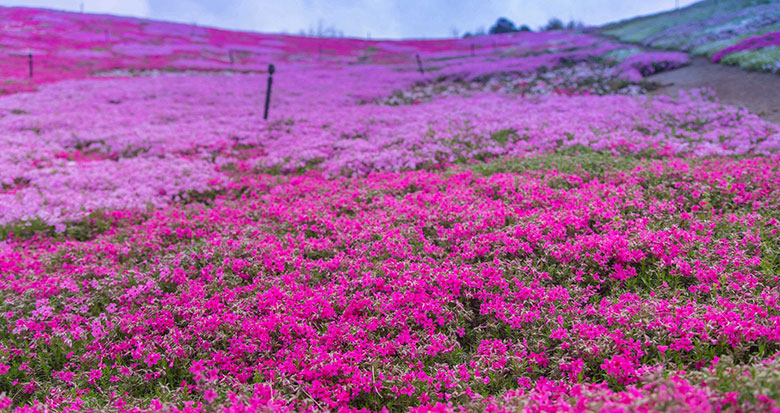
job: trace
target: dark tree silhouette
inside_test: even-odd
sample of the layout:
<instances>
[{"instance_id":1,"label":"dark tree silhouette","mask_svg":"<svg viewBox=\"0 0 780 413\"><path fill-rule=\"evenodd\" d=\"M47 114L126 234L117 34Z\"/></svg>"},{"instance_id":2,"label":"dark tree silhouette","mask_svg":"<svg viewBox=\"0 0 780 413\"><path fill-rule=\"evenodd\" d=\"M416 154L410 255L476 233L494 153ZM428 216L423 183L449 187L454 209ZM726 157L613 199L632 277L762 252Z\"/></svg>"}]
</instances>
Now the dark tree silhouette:
<instances>
[{"instance_id":1,"label":"dark tree silhouette","mask_svg":"<svg viewBox=\"0 0 780 413\"><path fill-rule=\"evenodd\" d=\"M559 19L554 17L549 20L547 24L541 28L542 31L559 30L560 30L564 29L564 25L562 21Z\"/></svg>"},{"instance_id":2,"label":"dark tree silhouette","mask_svg":"<svg viewBox=\"0 0 780 413\"><path fill-rule=\"evenodd\" d=\"M496 22L489 30L489 34L497 34L508 33L517 31L515 24L510 20L504 17L500 17Z\"/></svg>"}]
</instances>

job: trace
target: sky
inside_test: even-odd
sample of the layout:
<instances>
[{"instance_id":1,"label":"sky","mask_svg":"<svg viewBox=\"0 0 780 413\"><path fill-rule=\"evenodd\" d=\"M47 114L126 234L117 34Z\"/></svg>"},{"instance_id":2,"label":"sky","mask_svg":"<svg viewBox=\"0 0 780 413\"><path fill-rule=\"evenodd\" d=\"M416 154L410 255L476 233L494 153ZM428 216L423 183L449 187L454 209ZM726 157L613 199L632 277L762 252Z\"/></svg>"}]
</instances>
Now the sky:
<instances>
[{"instance_id":1,"label":"sky","mask_svg":"<svg viewBox=\"0 0 780 413\"><path fill-rule=\"evenodd\" d=\"M535 29L547 22L553 16L565 21L577 20L589 25L598 25L635 16L673 9L677 2L682 7L693 3L697 0L426 0L0 0L0 5L9 6L43 7L64 10L103 13L126 15L232 29L262 32L295 34L321 28L332 28L350 37L393 38L431 38L450 37L481 28L487 29L499 17L504 16L518 24L526 24Z\"/></svg>"}]
</instances>

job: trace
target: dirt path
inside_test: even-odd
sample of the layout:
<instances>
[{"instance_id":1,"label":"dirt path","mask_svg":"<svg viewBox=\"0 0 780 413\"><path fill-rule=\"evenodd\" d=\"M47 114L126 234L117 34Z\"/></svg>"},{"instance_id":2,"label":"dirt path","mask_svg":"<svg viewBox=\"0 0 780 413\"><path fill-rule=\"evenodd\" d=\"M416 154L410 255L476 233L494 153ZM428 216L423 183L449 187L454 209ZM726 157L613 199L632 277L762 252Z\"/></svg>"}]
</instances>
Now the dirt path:
<instances>
[{"instance_id":1,"label":"dirt path","mask_svg":"<svg viewBox=\"0 0 780 413\"><path fill-rule=\"evenodd\" d=\"M663 86L652 93L676 94L677 90L704 87L708 87L714 90L721 102L736 106L741 106L769 121L780 124L780 75L746 71L736 67L712 63L704 58L691 56L692 62L689 66L647 77Z\"/></svg>"}]
</instances>

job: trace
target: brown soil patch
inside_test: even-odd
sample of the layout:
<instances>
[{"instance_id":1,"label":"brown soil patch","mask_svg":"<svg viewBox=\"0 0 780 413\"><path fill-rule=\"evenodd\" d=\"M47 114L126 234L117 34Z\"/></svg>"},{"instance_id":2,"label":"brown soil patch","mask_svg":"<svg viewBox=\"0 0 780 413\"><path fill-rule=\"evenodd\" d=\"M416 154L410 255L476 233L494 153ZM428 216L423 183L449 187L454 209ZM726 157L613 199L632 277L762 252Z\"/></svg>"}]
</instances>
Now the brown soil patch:
<instances>
[{"instance_id":1,"label":"brown soil patch","mask_svg":"<svg viewBox=\"0 0 780 413\"><path fill-rule=\"evenodd\" d=\"M712 63L705 58L691 56L692 63L688 66L646 78L661 85L653 94L663 93L675 96L678 90L705 87L713 89L721 102L735 106L744 107L766 120L780 125L780 76L769 73L751 72L735 67Z\"/></svg>"}]
</instances>

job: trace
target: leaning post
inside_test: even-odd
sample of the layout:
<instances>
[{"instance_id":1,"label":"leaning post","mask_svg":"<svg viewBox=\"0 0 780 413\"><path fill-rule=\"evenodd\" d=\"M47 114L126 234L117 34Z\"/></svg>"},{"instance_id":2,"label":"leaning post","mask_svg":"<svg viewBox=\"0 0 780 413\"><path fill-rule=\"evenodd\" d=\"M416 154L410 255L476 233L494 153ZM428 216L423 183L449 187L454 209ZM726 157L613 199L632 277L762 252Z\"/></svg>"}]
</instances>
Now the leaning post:
<instances>
[{"instance_id":1,"label":"leaning post","mask_svg":"<svg viewBox=\"0 0 780 413\"><path fill-rule=\"evenodd\" d=\"M269 73L268 77L266 94L265 101L264 116L264 120L267 120L269 111L271 92L273 79L273 75L275 71L275 68L273 64L269 64L268 69L268 73Z\"/></svg>"}]
</instances>

